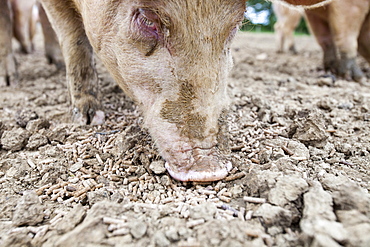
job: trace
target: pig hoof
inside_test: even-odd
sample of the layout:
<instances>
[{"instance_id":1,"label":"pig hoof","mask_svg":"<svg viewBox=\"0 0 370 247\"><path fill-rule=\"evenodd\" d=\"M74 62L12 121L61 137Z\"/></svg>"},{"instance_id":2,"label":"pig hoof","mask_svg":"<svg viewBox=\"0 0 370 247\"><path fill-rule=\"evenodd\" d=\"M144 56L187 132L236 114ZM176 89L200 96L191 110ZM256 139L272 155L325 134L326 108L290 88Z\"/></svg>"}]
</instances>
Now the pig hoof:
<instances>
[{"instance_id":1,"label":"pig hoof","mask_svg":"<svg viewBox=\"0 0 370 247\"><path fill-rule=\"evenodd\" d=\"M343 76L345 79L350 81L351 80L361 83L363 83L365 79L365 75L357 64L354 58L350 59L345 57L341 62L340 60L339 70L339 74Z\"/></svg>"},{"instance_id":2,"label":"pig hoof","mask_svg":"<svg viewBox=\"0 0 370 247\"><path fill-rule=\"evenodd\" d=\"M105 119L105 115L103 111L97 110L99 111L96 111L94 116L90 124L93 125L99 125L103 124Z\"/></svg>"},{"instance_id":3,"label":"pig hoof","mask_svg":"<svg viewBox=\"0 0 370 247\"><path fill-rule=\"evenodd\" d=\"M12 86L16 86L18 82L17 78L15 77L17 76L0 76L0 87Z\"/></svg>"},{"instance_id":4,"label":"pig hoof","mask_svg":"<svg viewBox=\"0 0 370 247\"><path fill-rule=\"evenodd\" d=\"M8 83L8 78L5 76L0 76L0 87L3 87L8 86L9 82Z\"/></svg>"},{"instance_id":5,"label":"pig hoof","mask_svg":"<svg viewBox=\"0 0 370 247\"><path fill-rule=\"evenodd\" d=\"M54 64L56 67L58 71L66 70L65 69L65 63L63 59L63 58L58 57L53 55L48 55L50 54L46 55L46 59L47 58L49 64Z\"/></svg>"},{"instance_id":6,"label":"pig hoof","mask_svg":"<svg viewBox=\"0 0 370 247\"><path fill-rule=\"evenodd\" d=\"M349 75L347 77L350 79L348 80L352 80L356 82L363 83L365 80L366 82L365 76L361 69L356 66L357 67L353 67L351 71L348 72Z\"/></svg>"},{"instance_id":7,"label":"pig hoof","mask_svg":"<svg viewBox=\"0 0 370 247\"><path fill-rule=\"evenodd\" d=\"M362 70L361 73L354 73L353 78L353 80L357 82L362 84L362 83L366 82L366 79L363 73L362 74Z\"/></svg>"},{"instance_id":8,"label":"pig hoof","mask_svg":"<svg viewBox=\"0 0 370 247\"><path fill-rule=\"evenodd\" d=\"M73 122L82 125L99 125L104 123L105 116L103 111L97 109L101 108L100 107L98 103L96 103L96 99L90 96L90 97L85 98L85 100L78 102L78 101L74 104L77 105L73 108L72 113L72 118Z\"/></svg>"},{"instance_id":9,"label":"pig hoof","mask_svg":"<svg viewBox=\"0 0 370 247\"><path fill-rule=\"evenodd\" d=\"M10 86L14 86L17 85L18 81L18 76L16 63L14 57L10 53L6 58L0 57L0 87Z\"/></svg>"},{"instance_id":10,"label":"pig hoof","mask_svg":"<svg viewBox=\"0 0 370 247\"><path fill-rule=\"evenodd\" d=\"M172 164L166 162L165 166L167 170L172 177L177 180L184 181L205 182L221 180L221 179L225 178L232 167L231 161L221 162L216 159L212 159L212 157L208 157L206 156L200 161L189 166L183 167Z\"/></svg>"},{"instance_id":11,"label":"pig hoof","mask_svg":"<svg viewBox=\"0 0 370 247\"><path fill-rule=\"evenodd\" d=\"M91 95L85 95L79 95L78 99L74 102L74 106L72 112L72 118L73 122L82 125L99 125L104 123L104 112L100 110L101 108L99 103L95 97Z\"/></svg>"},{"instance_id":12,"label":"pig hoof","mask_svg":"<svg viewBox=\"0 0 370 247\"><path fill-rule=\"evenodd\" d=\"M73 122L74 122L80 125L85 125L89 124L94 125L99 125L104 123L105 116L104 112L99 110L95 111L91 109L89 109L84 115L76 106L73 110Z\"/></svg>"}]
</instances>

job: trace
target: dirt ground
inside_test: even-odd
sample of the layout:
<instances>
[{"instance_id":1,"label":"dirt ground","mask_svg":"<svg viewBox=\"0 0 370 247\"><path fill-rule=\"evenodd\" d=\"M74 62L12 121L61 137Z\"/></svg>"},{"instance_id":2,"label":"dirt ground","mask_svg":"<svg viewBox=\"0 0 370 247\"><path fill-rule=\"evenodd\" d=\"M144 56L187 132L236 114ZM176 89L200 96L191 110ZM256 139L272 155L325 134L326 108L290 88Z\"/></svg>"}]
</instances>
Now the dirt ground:
<instances>
[{"instance_id":1,"label":"dirt ground","mask_svg":"<svg viewBox=\"0 0 370 247\"><path fill-rule=\"evenodd\" d=\"M173 246L186 247L211 246L370 246L370 86L325 76L321 63L321 51L312 37L302 36L296 38L299 55L276 54L274 36L269 34L239 33L232 47L235 65L230 76L229 87L231 110L228 117L231 149L234 168L225 180L206 184L177 182L169 177L148 133L142 126L142 118L135 105L122 92L103 68L99 66L101 82L101 97L108 120L101 126L78 126L69 122L69 104L64 72L58 72L54 66L48 65L43 55L42 38L38 36L35 54L21 55L15 44L20 80L17 87L1 88L0 96L0 246ZM370 67L360 59L359 63L370 79Z\"/></svg>"}]
</instances>

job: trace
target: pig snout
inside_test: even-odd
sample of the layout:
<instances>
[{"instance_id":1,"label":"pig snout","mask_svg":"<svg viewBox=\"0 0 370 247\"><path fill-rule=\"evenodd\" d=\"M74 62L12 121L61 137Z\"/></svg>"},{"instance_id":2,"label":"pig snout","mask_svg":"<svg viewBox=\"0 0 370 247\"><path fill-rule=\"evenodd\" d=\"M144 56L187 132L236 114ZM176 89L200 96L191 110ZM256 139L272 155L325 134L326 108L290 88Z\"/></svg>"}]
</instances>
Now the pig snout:
<instances>
[{"instance_id":1,"label":"pig snout","mask_svg":"<svg viewBox=\"0 0 370 247\"><path fill-rule=\"evenodd\" d=\"M224 118L224 114L220 110L226 107L227 98L226 95L216 94L218 98L209 96L207 99L203 99L207 104L211 104L211 107L202 107L194 95L193 86L186 83L181 83L177 98L173 100L166 99L161 105L161 109L158 115L148 113L146 123L156 143L161 155L166 161L166 167L171 176L177 180L186 181L209 181L220 180L226 176L232 165L228 158L228 141L226 132L227 128L226 121L217 121ZM218 99L222 99L221 103ZM153 120L157 117L157 121Z\"/></svg>"}]
</instances>

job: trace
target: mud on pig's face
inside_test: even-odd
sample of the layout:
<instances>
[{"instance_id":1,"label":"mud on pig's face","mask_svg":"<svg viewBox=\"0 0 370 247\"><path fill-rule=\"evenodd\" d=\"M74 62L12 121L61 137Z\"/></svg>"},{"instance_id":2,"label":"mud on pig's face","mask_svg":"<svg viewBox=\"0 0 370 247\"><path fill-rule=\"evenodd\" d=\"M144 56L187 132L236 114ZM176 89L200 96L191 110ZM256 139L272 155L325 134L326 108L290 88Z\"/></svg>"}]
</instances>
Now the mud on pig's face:
<instances>
[{"instance_id":1,"label":"mud on pig's face","mask_svg":"<svg viewBox=\"0 0 370 247\"><path fill-rule=\"evenodd\" d=\"M137 103L143 112L145 124L152 136L162 157L167 161L166 167L172 177L184 181L211 181L221 179L227 175L227 169L231 167L220 147L224 144L225 140L222 136L219 118L223 110L227 107L226 80L232 63L229 45L241 22L245 8L245 1L235 0L161 0L156 1L126 1L112 2L109 8L106 3L98 9L104 13L104 18L94 17L95 22L101 23L92 28L85 24L90 40L104 62L118 83ZM95 28L100 25L100 29Z\"/></svg>"}]
</instances>

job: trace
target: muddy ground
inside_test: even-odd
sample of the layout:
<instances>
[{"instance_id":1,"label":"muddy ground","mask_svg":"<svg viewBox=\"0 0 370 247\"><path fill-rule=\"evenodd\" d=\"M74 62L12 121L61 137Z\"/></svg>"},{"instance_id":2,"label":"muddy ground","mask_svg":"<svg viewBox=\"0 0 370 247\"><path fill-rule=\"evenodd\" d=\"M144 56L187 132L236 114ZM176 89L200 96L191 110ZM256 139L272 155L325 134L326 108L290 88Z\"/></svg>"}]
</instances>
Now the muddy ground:
<instances>
[{"instance_id":1,"label":"muddy ground","mask_svg":"<svg viewBox=\"0 0 370 247\"><path fill-rule=\"evenodd\" d=\"M2 88L0 92L0 246L234 246L370 246L370 176L369 172L370 154L370 86L323 76L320 49L312 37L306 36L296 37L299 55L276 54L273 34L239 33L232 47L235 63L229 82L229 91L231 98L231 110L228 116L231 152L234 168L225 180L207 184L178 182L169 177L148 133L142 126L142 119L134 103L126 97L103 68L99 65L102 102L108 119L103 126L77 126L69 122L69 106L64 72L58 72L53 65L48 65L43 55L42 37L38 37L35 54L21 55L15 43L20 80L17 88ZM360 59L359 63L370 79L370 67Z\"/></svg>"}]
</instances>

